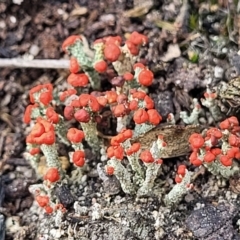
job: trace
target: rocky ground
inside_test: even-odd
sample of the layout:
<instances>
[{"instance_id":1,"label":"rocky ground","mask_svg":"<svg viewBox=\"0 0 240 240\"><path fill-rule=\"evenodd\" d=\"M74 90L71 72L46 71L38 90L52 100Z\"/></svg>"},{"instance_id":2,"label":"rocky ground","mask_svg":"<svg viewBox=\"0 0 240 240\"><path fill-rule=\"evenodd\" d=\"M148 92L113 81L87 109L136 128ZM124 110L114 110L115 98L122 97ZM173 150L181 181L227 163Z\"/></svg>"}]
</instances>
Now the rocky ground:
<instances>
[{"instance_id":1,"label":"rocky ground","mask_svg":"<svg viewBox=\"0 0 240 240\"><path fill-rule=\"evenodd\" d=\"M34 201L28 189L31 184L42 183L23 155L25 148L25 137L30 129L22 121L24 111L29 102L27 91L38 84L50 82L59 90L65 89L68 69L51 70L32 68L0 68L0 169L1 173L0 192L0 201L2 215L0 215L0 240L6 232L6 239L42 239L91 239L116 240L131 239L135 240L166 239L212 239L239 239L239 202L240 182L238 177L227 180L216 177L205 171L200 171L189 164L187 156L165 159L162 171L159 175L152 196L145 198L138 198L125 195L118 187L116 179L110 177L106 182L99 178L96 169L99 161L87 148L88 168L81 180L81 184L76 183L71 186L59 185L56 194L69 210L63 215L45 215ZM0 58L45 59L57 59L68 58L61 50L62 41L71 34L83 34L90 43L103 36L114 35L126 36L133 31L138 31L147 35L150 43L141 51L140 58L155 74L154 84L149 88L150 94L154 98L156 108L165 119L169 112L173 112L180 125L179 115L182 110L191 111L192 98L202 98L207 85L218 87L221 81L227 82L238 75L240 63L237 53L239 41L239 17L236 12L236 6L225 1L177 1L105 0L101 1L89 0L50 0L46 1L28 0L0 0ZM185 197L179 205L171 209L164 206L161 197L173 187L176 167L180 162L188 165L190 170L195 172L194 188ZM217 125L205 108L199 122L205 127ZM223 102L223 115L239 114L236 110L231 108L229 103ZM240 101L238 94L232 103L237 106ZM61 149L62 154L66 154L66 149ZM110 128L110 134L115 131Z\"/></svg>"}]
</instances>

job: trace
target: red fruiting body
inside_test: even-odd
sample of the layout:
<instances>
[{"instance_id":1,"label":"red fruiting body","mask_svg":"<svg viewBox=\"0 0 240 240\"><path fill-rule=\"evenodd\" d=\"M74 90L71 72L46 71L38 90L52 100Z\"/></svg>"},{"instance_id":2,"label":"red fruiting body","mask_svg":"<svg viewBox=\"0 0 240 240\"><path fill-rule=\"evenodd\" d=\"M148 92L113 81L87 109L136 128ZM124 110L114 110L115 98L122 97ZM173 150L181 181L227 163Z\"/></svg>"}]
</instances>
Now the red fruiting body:
<instances>
[{"instance_id":1,"label":"red fruiting body","mask_svg":"<svg viewBox=\"0 0 240 240\"><path fill-rule=\"evenodd\" d=\"M140 143L133 143L131 147L130 148L126 150L126 155L128 155L128 156L133 154L137 152L137 150L138 152L141 146Z\"/></svg>"},{"instance_id":2,"label":"red fruiting body","mask_svg":"<svg viewBox=\"0 0 240 240\"><path fill-rule=\"evenodd\" d=\"M225 129L229 129L230 127L230 121L229 123L228 119L226 119L219 124L220 129L224 130Z\"/></svg>"},{"instance_id":3,"label":"red fruiting body","mask_svg":"<svg viewBox=\"0 0 240 240\"><path fill-rule=\"evenodd\" d=\"M142 100L146 97L146 93L142 91L135 91L133 92L132 93L132 97L134 98L138 98L136 99Z\"/></svg>"},{"instance_id":4,"label":"red fruiting body","mask_svg":"<svg viewBox=\"0 0 240 240\"><path fill-rule=\"evenodd\" d=\"M201 166L202 165L202 161L199 159L194 159L191 163L195 166Z\"/></svg>"},{"instance_id":5,"label":"red fruiting body","mask_svg":"<svg viewBox=\"0 0 240 240\"><path fill-rule=\"evenodd\" d=\"M57 182L60 178L59 172L57 168L49 168L45 174L44 176L44 180L47 180L51 182L52 183Z\"/></svg>"},{"instance_id":6,"label":"red fruiting body","mask_svg":"<svg viewBox=\"0 0 240 240\"><path fill-rule=\"evenodd\" d=\"M202 165L202 161L199 159L194 159L191 163L195 166L201 166Z\"/></svg>"},{"instance_id":7,"label":"red fruiting body","mask_svg":"<svg viewBox=\"0 0 240 240\"><path fill-rule=\"evenodd\" d=\"M183 178L185 176L186 166L184 165L179 165L178 167L177 174L182 176Z\"/></svg>"},{"instance_id":8,"label":"red fruiting body","mask_svg":"<svg viewBox=\"0 0 240 240\"><path fill-rule=\"evenodd\" d=\"M148 120L151 124L156 125L157 125L161 122L162 118L158 112L156 111L158 110L152 109L151 109L147 111L148 116L149 120Z\"/></svg>"},{"instance_id":9,"label":"red fruiting body","mask_svg":"<svg viewBox=\"0 0 240 240\"><path fill-rule=\"evenodd\" d=\"M109 104L114 103L117 101L117 96L118 96L116 92L114 91L106 91L105 94L106 92L106 97L108 101Z\"/></svg>"},{"instance_id":10,"label":"red fruiting body","mask_svg":"<svg viewBox=\"0 0 240 240\"><path fill-rule=\"evenodd\" d=\"M220 161L222 164L223 165L227 167L231 166L232 164L232 158L229 157L225 155L221 155L220 157Z\"/></svg>"},{"instance_id":11,"label":"red fruiting body","mask_svg":"<svg viewBox=\"0 0 240 240\"><path fill-rule=\"evenodd\" d=\"M52 93L50 92L44 92L40 93L39 101L46 106L47 105L52 101Z\"/></svg>"},{"instance_id":12,"label":"red fruiting body","mask_svg":"<svg viewBox=\"0 0 240 240\"><path fill-rule=\"evenodd\" d=\"M120 146L110 146L107 150L107 154L108 158L116 157L118 160L122 160L124 156L124 149Z\"/></svg>"},{"instance_id":13,"label":"red fruiting body","mask_svg":"<svg viewBox=\"0 0 240 240\"><path fill-rule=\"evenodd\" d=\"M163 162L163 160L162 159L158 159L154 162L157 164L162 164Z\"/></svg>"},{"instance_id":14,"label":"red fruiting body","mask_svg":"<svg viewBox=\"0 0 240 240\"><path fill-rule=\"evenodd\" d=\"M125 43L128 49L133 56L137 56L139 53L139 47L130 41L128 39Z\"/></svg>"},{"instance_id":15,"label":"red fruiting body","mask_svg":"<svg viewBox=\"0 0 240 240\"><path fill-rule=\"evenodd\" d=\"M114 44L119 45L121 44L122 40L120 36L106 36L108 37L104 37L103 40L105 43L106 44L110 44L110 43Z\"/></svg>"},{"instance_id":16,"label":"red fruiting body","mask_svg":"<svg viewBox=\"0 0 240 240\"><path fill-rule=\"evenodd\" d=\"M144 45L148 42L148 38L146 36L135 31L133 31L128 40L132 42L133 44L138 45Z\"/></svg>"},{"instance_id":17,"label":"red fruiting body","mask_svg":"<svg viewBox=\"0 0 240 240\"><path fill-rule=\"evenodd\" d=\"M29 124L31 121L31 114L33 106L34 105L28 105L25 110L24 116L23 119L24 123Z\"/></svg>"},{"instance_id":18,"label":"red fruiting body","mask_svg":"<svg viewBox=\"0 0 240 240\"><path fill-rule=\"evenodd\" d=\"M231 129L237 126L239 126L239 122L237 118L233 116L231 117L226 119L219 124L219 127L224 130L225 129Z\"/></svg>"},{"instance_id":19,"label":"red fruiting body","mask_svg":"<svg viewBox=\"0 0 240 240\"><path fill-rule=\"evenodd\" d=\"M136 68L138 68L145 69L146 67L141 63L136 63L133 65L133 69L136 70Z\"/></svg>"},{"instance_id":20,"label":"red fruiting body","mask_svg":"<svg viewBox=\"0 0 240 240\"><path fill-rule=\"evenodd\" d=\"M70 68L69 68L71 73L75 73L74 74L78 73L81 69L79 64L76 58L75 57L71 57L70 62Z\"/></svg>"},{"instance_id":21,"label":"red fruiting body","mask_svg":"<svg viewBox=\"0 0 240 240\"><path fill-rule=\"evenodd\" d=\"M162 142L162 146L165 147L167 146L167 143L166 142Z\"/></svg>"},{"instance_id":22,"label":"red fruiting body","mask_svg":"<svg viewBox=\"0 0 240 240\"><path fill-rule=\"evenodd\" d=\"M202 161L198 158L198 153L195 151L193 151L190 156L189 159L192 164L196 166L198 166L202 165Z\"/></svg>"},{"instance_id":23,"label":"red fruiting body","mask_svg":"<svg viewBox=\"0 0 240 240\"><path fill-rule=\"evenodd\" d=\"M66 51L69 46L70 48L70 46L75 44L76 41L80 41L82 40L80 36L78 35L71 35L73 36L69 36L63 43L62 46L62 50L65 51Z\"/></svg>"},{"instance_id":24,"label":"red fruiting body","mask_svg":"<svg viewBox=\"0 0 240 240\"><path fill-rule=\"evenodd\" d=\"M240 130L240 126L233 126L231 130L231 133L239 135Z\"/></svg>"},{"instance_id":25,"label":"red fruiting body","mask_svg":"<svg viewBox=\"0 0 240 240\"><path fill-rule=\"evenodd\" d=\"M90 121L90 114L84 109L79 109L81 110L76 111L74 115L75 119L80 122L86 123Z\"/></svg>"},{"instance_id":26,"label":"red fruiting body","mask_svg":"<svg viewBox=\"0 0 240 240\"><path fill-rule=\"evenodd\" d=\"M59 116L52 107L48 107L46 111L46 115L48 120L53 123L57 124L59 121Z\"/></svg>"},{"instance_id":27,"label":"red fruiting body","mask_svg":"<svg viewBox=\"0 0 240 240\"><path fill-rule=\"evenodd\" d=\"M141 151L140 158L144 163L153 163L154 162L154 158L152 156L151 152L148 150L146 150L142 152Z\"/></svg>"},{"instance_id":28,"label":"red fruiting body","mask_svg":"<svg viewBox=\"0 0 240 240\"><path fill-rule=\"evenodd\" d=\"M138 78L138 82L144 86L148 86L152 85L154 75L153 74L150 70L146 69L144 69L139 73Z\"/></svg>"},{"instance_id":29,"label":"red fruiting body","mask_svg":"<svg viewBox=\"0 0 240 240\"><path fill-rule=\"evenodd\" d=\"M120 55L121 55L121 51L119 47L116 44L112 43L108 43L110 44L106 44L104 50L104 56L108 61L113 62L117 61Z\"/></svg>"},{"instance_id":30,"label":"red fruiting body","mask_svg":"<svg viewBox=\"0 0 240 240\"><path fill-rule=\"evenodd\" d=\"M232 116L228 118L229 122L230 122L231 126L239 126L239 122L237 118L234 116Z\"/></svg>"},{"instance_id":31,"label":"red fruiting body","mask_svg":"<svg viewBox=\"0 0 240 240\"><path fill-rule=\"evenodd\" d=\"M79 101L79 99L75 99L71 101L70 106L72 106L74 108L78 108L82 107Z\"/></svg>"},{"instance_id":32,"label":"red fruiting body","mask_svg":"<svg viewBox=\"0 0 240 240\"><path fill-rule=\"evenodd\" d=\"M203 157L204 162L205 162L209 163L214 161L216 157L211 151L207 151L205 154L204 159Z\"/></svg>"},{"instance_id":33,"label":"red fruiting body","mask_svg":"<svg viewBox=\"0 0 240 240\"><path fill-rule=\"evenodd\" d=\"M95 64L94 62L94 68L97 72L102 73L106 72L108 66L106 62L107 61L101 60L99 62L98 60Z\"/></svg>"},{"instance_id":34,"label":"red fruiting body","mask_svg":"<svg viewBox=\"0 0 240 240\"><path fill-rule=\"evenodd\" d=\"M84 73L74 74L76 73L72 73L68 76L67 81L71 86L76 87L85 87L89 82L88 76Z\"/></svg>"},{"instance_id":35,"label":"red fruiting body","mask_svg":"<svg viewBox=\"0 0 240 240\"><path fill-rule=\"evenodd\" d=\"M69 89L65 91L61 93L60 93L59 97L60 101L65 101L66 98L77 93L78 92L74 89Z\"/></svg>"},{"instance_id":36,"label":"red fruiting body","mask_svg":"<svg viewBox=\"0 0 240 240\"><path fill-rule=\"evenodd\" d=\"M117 105L112 107L112 112L115 117L121 117L125 115L126 114L126 110L127 110L124 104L119 104Z\"/></svg>"},{"instance_id":37,"label":"red fruiting body","mask_svg":"<svg viewBox=\"0 0 240 240\"><path fill-rule=\"evenodd\" d=\"M105 169L107 175L113 175L114 173L114 167L110 166L106 166Z\"/></svg>"},{"instance_id":38,"label":"red fruiting body","mask_svg":"<svg viewBox=\"0 0 240 240\"><path fill-rule=\"evenodd\" d=\"M201 148L204 144L204 140L201 134L195 133L194 133L190 136L189 141L189 142L191 146L193 149L197 149Z\"/></svg>"},{"instance_id":39,"label":"red fruiting body","mask_svg":"<svg viewBox=\"0 0 240 240\"><path fill-rule=\"evenodd\" d=\"M55 135L54 131L50 131L50 132L43 133L39 138L35 138L35 143L39 144L43 144L50 145L54 144L55 140Z\"/></svg>"},{"instance_id":40,"label":"red fruiting body","mask_svg":"<svg viewBox=\"0 0 240 240\"><path fill-rule=\"evenodd\" d=\"M34 87L29 91L30 102L32 103L35 103L34 94L40 92L44 87L44 85L38 85Z\"/></svg>"},{"instance_id":41,"label":"red fruiting body","mask_svg":"<svg viewBox=\"0 0 240 240\"><path fill-rule=\"evenodd\" d=\"M211 152L212 153L216 156L222 153L222 150L219 148L213 148L210 150Z\"/></svg>"},{"instance_id":42,"label":"red fruiting body","mask_svg":"<svg viewBox=\"0 0 240 240\"><path fill-rule=\"evenodd\" d=\"M204 138L206 139L204 139L206 144L206 148L211 148L212 146L216 146L218 144L218 140L215 136L211 135L208 136ZM210 146L209 144L210 141Z\"/></svg>"},{"instance_id":43,"label":"red fruiting body","mask_svg":"<svg viewBox=\"0 0 240 240\"><path fill-rule=\"evenodd\" d=\"M47 214L51 214L53 212L53 208L51 206L47 206L44 208Z\"/></svg>"},{"instance_id":44,"label":"red fruiting body","mask_svg":"<svg viewBox=\"0 0 240 240\"><path fill-rule=\"evenodd\" d=\"M54 208L54 210L61 210L63 213L66 212L66 208L64 208L63 204L56 204Z\"/></svg>"},{"instance_id":45,"label":"red fruiting body","mask_svg":"<svg viewBox=\"0 0 240 240\"><path fill-rule=\"evenodd\" d=\"M39 195L35 197L35 199L40 207L44 207L48 205L49 204L49 200L50 200L48 196L43 196Z\"/></svg>"},{"instance_id":46,"label":"red fruiting body","mask_svg":"<svg viewBox=\"0 0 240 240\"><path fill-rule=\"evenodd\" d=\"M79 150L78 150L74 152L72 158L73 162L76 166L81 167L85 164L85 153L83 151Z\"/></svg>"},{"instance_id":47,"label":"red fruiting body","mask_svg":"<svg viewBox=\"0 0 240 240\"><path fill-rule=\"evenodd\" d=\"M90 111L96 112L100 110L100 105L97 100L95 96L87 94L82 94L79 96L79 100L80 106L85 107L89 106L88 107L92 110Z\"/></svg>"},{"instance_id":48,"label":"red fruiting body","mask_svg":"<svg viewBox=\"0 0 240 240\"><path fill-rule=\"evenodd\" d=\"M239 148L237 147L230 147L232 148L228 149L226 155L230 158L235 158L236 154L240 153L239 152Z\"/></svg>"},{"instance_id":49,"label":"red fruiting body","mask_svg":"<svg viewBox=\"0 0 240 240\"><path fill-rule=\"evenodd\" d=\"M27 143L38 144L43 144L52 145L55 141L55 135L54 128L52 124L46 120L39 117L38 119L37 117L37 122L32 129L31 133L29 135L26 140Z\"/></svg>"},{"instance_id":50,"label":"red fruiting body","mask_svg":"<svg viewBox=\"0 0 240 240\"><path fill-rule=\"evenodd\" d=\"M121 143L126 140L125 139L125 138L123 134L121 133L119 133L119 134L111 138L111 142L110 142L112 146L119 146L120 144Z\"/></svg>"},{"instance_id":51,"label":"red fruiting body","mask_svg":"<svg viewBox=\"0 0 240 240\"><path fill-rule=\"evenodd\" d=\"M104 107L105 106L106 106L108 102L106 98L104 96L103 96L96 97L97 100L100 105Z\"/></svg>"},{"instance_id":52,"label":"red fruiting body","mask_svg":"<svg viewBox=\"0 0 240 240\"><path fill-rule=\"evenodd\" d=\"M119 94L117 98L117 102L121 104L124 103L126 103L128 99L128 97L124 94Z\"/></svg>"},{"instance_id":53,"label":"red fruiting body","mask_svg":"<svg viewBox=\"0 0 240 240\"><path fill-rule=\"evenodd\" d=\"M208 130L207 131L206 135L209 136L213 136L217 138L218 139L220 139L222 137L222 133L219 129L215 128L211 128Z\"/></svg>"},{"instance_id":54,"label":"red fruiting body","mask_svg":"<svg viewBox=\"0 0 240 240\"><path fill-rule=\"evenodd\" d=\"M29 124L31 121L31 114L33 109L38 107L38 104L34 103L36 104L30 105L27 106L24 114L24 118L23 119L24 123Z\"/></svg>"},{"instance_id":55,"label":"red fruiting body","mask_svg":"<svg viewBox=\"0 0 240 240\"><path fill-rule=\"evenodd\" d=\"M175 180L176 183L181 183L182 182L182 178L178 175L176 175Z\"/></svg>"},{"instance_id":56,"label":"red fruiting body","mask_svg":"<svg viewBox=\"0 0 240 240\"><path fill-rule=\"evenodd\" d=\"M153 109L154 107L154 101L147 95L144 97L145 105L146 103L145 108L149 109Z\"/></svg>"},{"instance_id":57,"label":"red fruiting body","mask_svg":"<svg viewBox=\"0 0 240 240\"><path fill-rule=\"evenodd\" d=\"M93 46L98 45L96 44L102 43L100 44L104 43L104 41L101 37L100 39L96 39L93 43Z\"/></svg>"},{"instance_id":58,"label":"red fruiting body","mask_svg":"<svg viewBox=\"0 0 240 240\"><path fill-rule=\"evenodd\" d=\"M74 108L71 106L66 106L64 109L64 117L68 120L69 120L73 119L74 115Z\"/></svg>"},{"instance_id":59,"label":"red fruiting body","mask_svg":"<svg viewBox=\"0 0 240 240\"><path fill-rule=\"evenodd\" d=\"M240 137L239 139L236 135L230 134L228 140L229 144L234 147L239 147L240 145Z\"/></svg>"},{"instance_id":60,"label":"red fruiting body","mask_svg":"<svg viewBox=\"0 0 240 240\"><path fill-rule=\"evenodd\" d=\"M240 158L240 152L239 150L236 154L235 152L235 157L238 161Z\"/></svg>"},{"instance_id":61,"label":"red fruiting body","mask_svg":"<svg viewBox=\"0 0 240 240\"><path fill-rule=\"evenodd\" d=\"M129 105L129 109L133 111L137 110L138 108L138 101L137 100L133 100L131 101L130 101Z\"/></svg>"},{"instance_id":62,"label":"red fruiting body","mask_svg":"<svg viewBox=\"0 0 240 240\"><path fill-rule=\"evenodd\" d=\"M28 152L32 155L35 155L40 153L40 149L38 148L33 148Z\"/></svg>"},{"instance_id":63,"label":"red fruiting body","mask_svg":"<svg viewBox=\"0 0 240 240\"><path fill-rule=\"evenodd\" d=\"M217 96L217 94L215 93L209 93L205 92L204 95L205 98L215 99Z\"/></svg>"},{"instance_id":64,"label":"red fruiting body","mask_svg":"<svg viewBox=\"0 0 240 240\"><path fill-rule=\"evenodd\" d=\"M124 80L128 81L132 81L134 78L133 74L129 72L126 72L123 76Z\"/></svg>"},{"instance_id":65,"label":"red fruiting body","mask_svg":"<svg viewBox=\"0 0 240 240\"><path fill-rule=\"evenodd\" d=\"M141 124L147 122L149 120L149 116L147 112L143 109L138 109L135 113L134 111L133 119L136 124Z\"/></svg>"},{"instance_id":66,"label":"red fruiting body","mask_svg":"<svg viewBox=\"0 0 240 240\"><path fill-rule=\"evenodd\" d=\"M68 128L67 137L69 141L74 143L78 143L82 142L82 141L84 138L84 132L76 128L70 128L69 130Z\"/></svg>"},{"instance_id":67,"label":"red fruiting body","mask_svg":"<svg viewBox=\"0 0 240 240\"><path fill-rule=\"evenodd\" d=\"M52 84L48 83L50 84L46 84L38 85L30 90L29 92L30 100L31 103L35 103L34 96L35 93L39 93L40 95L39 100L42 104L47 105L52 99L52 94L53 88ZM44 93L46 94L43 94Z\"/></svg>"},{"instance_id":68,"label":"red fruiting body","mask_svg":"<svg viewBox=\"0 0 240 240\"><path fill-rule=\"evenodd\" d=\"M197 158L198 158L198 154L197 151L193 151L189 157L190 162L191 162Z\"/></svg>"},{"instance_id":69,"label":"red fruiting body","mask_svg":"<svg viewBox=\"0 0 240 240\"><path fill-rule=\"evenodd\" d=\"M54 126L51 124L53 123L51 123L45 119L41 118L43 117L38 117L36 120L36 122L42 124L44 127L45 128L45 132L52 131L54 131Z\"/></svg>"},{"instance_id":70,"label":"red fruiting body","mask_svg":"<svg viewBox=\"0 0 240 240\"><path fill-rule=\"evenodd\" d=\"M129 129L124 129L122 130L121 131L121 135L122 133L124 137L124 141L128 139L131 139L133 135L133 131Z\"/></svg>"},{"instance_id":71,"label":"red fruiting body","mask_svg":"<svg viewBox=\"0 0 240 240\"><path fill-rule=\"evenodd\" d=\"M164 140L164 136L161 134L159 134L158 137L158 139L163 140Z\"/></svg>"},{"instance_id":72,"label":"red fruiting body","mask_svg":"<svg viewBox=\"0 0 240 240\"><path fill-rule=\"evenodd\" d=\"M31 133L32 136L35 137L40 137L45 131L44 126L42 124L38 123L36 123L33 127Z\"/></svg>"}]
</instances>

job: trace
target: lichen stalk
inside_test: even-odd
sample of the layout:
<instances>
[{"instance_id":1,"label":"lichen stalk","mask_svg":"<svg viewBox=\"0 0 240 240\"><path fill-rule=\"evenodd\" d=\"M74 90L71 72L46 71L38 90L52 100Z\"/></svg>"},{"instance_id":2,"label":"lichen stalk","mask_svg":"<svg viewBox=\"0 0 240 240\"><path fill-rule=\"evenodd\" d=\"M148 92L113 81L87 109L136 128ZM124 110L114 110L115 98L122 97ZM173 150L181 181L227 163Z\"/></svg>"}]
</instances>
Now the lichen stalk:
<instances>
[{"instance_id":1,"label":"lichen stalk","mask_svg":"<svg viewBox=\"0 0 240 240\"><path fill-rule=\"evenodd\" d=\"M194 107L189 117L186 111L181 111L180 114L180 118L182 119L185 124L196 124L200 123L198 121L199 115L201 111L201 108L199 104L197 99L193 99L193 103Z\"/></svg>"},{"instance_id":2,"label":"lichen stalk","mask_svg":"<svg viewBox=\"0 0 240 240\"><path fill-rule=\"evenodd\" d=\"M135 174L135 176L134 176L137 182L142 182L144 179L144 174L145 176L142 166L140 164L139 159L140 151L137 151L137 152L130 155L127 155L128 160L131 166L131 167ZM126 149L131 147L131 145L130 140L128 139L122 144L125 150Z\"/></svg>"},{"instance_id":3,"label":"lichen stalk","mask_svg":"<svg viewBox=\"0 0 240 240\"><path fill-rule=\"evenodd\" d=\"M57 169L61 170L61 166L59 161L58 158L58 154L56 149L57 149L55 144L50 145L44 144L42 144L41 143L40 148L46 158L47 166L50 168L59 168Z\"/></svg>"},{"instance_id":4,"label":"lichen stalk","mask_svg":"<svg viewBox=\"0 0 240 240\"><path fill-rule=\"evenodd\" d=\"M142 185L139 189L137 193L138 196L144 196L148 195L152 191L154 184L154 182L156 178L159 168L160 170L161 164L158 164L154 162L152 163L144 163L147 168L146 170L146 174L145 179Z\"/></svg>"},{"instance_id":5,"label":"lichen stalk","mask_svg":"<svg viewBox=\"0 0 240 240\"><path fill-rule=\"evenodd\" d=\"M100 78L98 72L95 71L92 65L93 61L93 59L86 54L84 50L84 46L83 42L79 40L80 41L76 41L75 44L68 48L68 51L72 54L70 55L74 56L77 60L82 69L89 78L90 83L92 88L95 89L100 89Z\"/></svg>"},{"instance_id":6,"label":"lichen stalk","mask_svg":"<svg viewBox=\"0 0 240 240\"><path fill-rule=\"evenodd\" d=\"M99 153L101 147L101 143L98 137L97 132L97 123L90 120L89 122L85 123L82 122L80 123L84 133L85 133L85 139L88 143L92 149L95 153Z\"/></svg>"},{"instance_id":7,"label":"lichen stalk","mask_svg":"<svg viewBox=\"0 0 240 240\"><path fill-rule=\"evenodd\" d=\"M165 196L164 201L165 205L170 207L175 205L179 204L179 203L182 199L185 194L191 189L191 183L190 185L191 180L191 176L190 172L186 169L185 171L185 175L180 183L176 183L176 184L169 193Z\"/></svg>"},{"instance_id":8,"label":"lichen stalk","mask_svg":"<svg viewBox=\"0 0 240 240\"><path fill-rule=\"evenodd\" d=\"M218 106L216 98L217 96L217 94L212 92L209 88L208 86L207 89L204 95L205 97L205 99L201 99L201 101L202 105L208 108L211 114L215 121L219 121L223 119L223 115L221 111L219 106Z\"/></svg>"},{"instance_id":9,"label":"lichen stalk","mask_svg":"<svg viewBox=\"0 0 240 240\"><path fill-rule=\"evenodd\" d=\"M70 146L70 142L68 140L66 136L67 135L67 131L66 127L64 123L64 120L62 116L59 116L59 121L56 125L55 123L55 128L56 134L61 142L67 145L68 146Z\"/></svg>"},{"instance_id":10,"label":"lichen stalk","mask_svg":"<svg viewBox=\"0 0 240 240\"><path fill-rule=\"evenodd\" d=\"M158 140L153 143L151 148L150 151L155 161L150 163L144 163L147 168L146 171L145 175L145 179L142 185L138 191L137 195L140 196L148 195L151 192L154 185L154 182L157 176L159 169L160 169L162 160L160 158L161 154L165 147L164 147L166 143L159 137Z\"/></svg>"},{"instance_id":11,"label":"lichen stalk","mask_svg":"<svg viewBox=\"0 0 240 240\"><path fill-rule=\"evenodd\" d=\"M210 172L214 175L217 176L221 175L224 178L228 179L236 174L240 170L236 163L233 163L232 166L227 167L223 165L217 160L218 161L216 161L209 163L205 163L203 164L208 170Z\"/></svg>"},{"instance_id":12,"label":"lichen stalk","mask_svg":"<svg viewBox=\"0 0 240 240\"><path fill-rule=\"evenodd\" d=\"M114 169L114 175L116 176L120 183L123 191L128 194L133 194L135 193L135 189L133 184L131 180L131 176L127 169L121 164L121 162L114 157L108 161L108 165L112 166Z\"/></svg>"},{"instance_id":13,"label":"lichen stalk","mask_svg":"<svg viewBox=\"0 0 240 240\"><path fill-rule=\"evenodd\" d=\"M136 124L135 127L134 132L134 136L132 137L136 138L141 135L143 135L153 129L153 128L157 126L155 126L151 124L144 123L142 124Z\"/></svg>"},{"instance_id":14,"label":"lichen stalk","mask_svg":"<svg viewBox=\"0 0 240 240\"><path fill-rule=\"evenodd\" d=\"M118 133L122 131L122 130L126 128L127 124L127 115L121 117L117 117L117 125L116 130Z\"/></svg>"}]
</instances>

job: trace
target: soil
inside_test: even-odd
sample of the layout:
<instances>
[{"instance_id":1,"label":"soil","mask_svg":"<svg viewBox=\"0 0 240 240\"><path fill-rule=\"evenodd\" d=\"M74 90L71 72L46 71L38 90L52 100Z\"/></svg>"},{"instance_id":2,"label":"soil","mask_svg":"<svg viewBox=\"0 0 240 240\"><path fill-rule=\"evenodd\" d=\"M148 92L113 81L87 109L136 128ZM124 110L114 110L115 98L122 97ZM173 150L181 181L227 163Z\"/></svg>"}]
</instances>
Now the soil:
<instances>
[{"instance_id":1,"label":"soil","mask_svg":"<svg viewBox=\"0 0 240 240\"><path fill-rule=\"evenodd\" d=\"M29 191L29 186L42 182L24 156L25 148L25 138L30 128L22 121L25 108L29 103L28 91L38 84L51 82L57 91L66 90L66 79L70 71L62 69L61 70L0 68L0 170L1 174L0 189L0 239L10 240L77 239L119 240L182 239L239 239L238 219L240 219L238 210L240 205L239 197L240 185L238 177L226 180L214 176L202 169L192 167L188 160L188 155L165 159L162 170L156 182L152 196L141 198L125 195L119 187L118 181L114 177L110 177L105 181L98 176L97 167L99 161L86 144L88 167L80 182L69 186L62 183L56 189L56 195L68 210L62 216L45 214L37 205ZM237 75L238 62L234 61L238 48L238 29L237 20L239 16L234 12L235 8L224 1L218 1L210 6L202 1L189 1L189 8L185 11L180 1L102 0L68 0L0 0L0 58L51 59L69 58L61 50L61 44L71 34L83 34L90 44L96 39L109 35L119 35L123 37L136 30L147 35L150 43L140 51L140 61L146 64L154 73L154 83L149 89L150 95L154 99L156 108L163 115L164 122L169 112L174 113L178 124L182 123L179 118L180 110L191 111L192 98L202 98L208 84L215 88L221 80L227 82ZM176 168L181 163L186 164L190 170L196 173L194 187L184 198L178 206L167 208L162 201L162 196L170 190L174 184ZM203 128L217 125L204 107L205 112L200 119ZM228 10L234 15L234 24L230 30L226 27ZM189 52L198 52L198 62L189 61ZM102 89L109 89L110 84L103 78ZM114 124L108 131L102 133L111 135L115 133ZM170 27L162 27L162 21L171 23ZM223 74L217 75L217 66L223 70ZM67 149L61 148L61 154L67 156ZM174 31L170 31L173 26L177 27ZM173 44L174 50L169 49Z\"/></svg>"}]
</instances>

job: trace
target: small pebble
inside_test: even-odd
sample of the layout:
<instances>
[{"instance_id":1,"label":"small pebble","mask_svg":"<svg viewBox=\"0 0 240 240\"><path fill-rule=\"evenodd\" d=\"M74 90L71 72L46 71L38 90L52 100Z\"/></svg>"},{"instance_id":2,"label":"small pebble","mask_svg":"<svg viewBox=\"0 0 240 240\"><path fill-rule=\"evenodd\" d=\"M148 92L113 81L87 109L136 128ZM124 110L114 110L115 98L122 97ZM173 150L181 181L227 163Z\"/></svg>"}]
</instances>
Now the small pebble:
<instances>
[{"instance_id":1,"label":"small pebble","mask_svg":"<svg viewBox=\"0 0 240 240\"><path fill-rule=\"evenodd\" d=\"M33 46L32 44L29 50L29 53L35 57L36 56L37 56L40 50L40 49L37 45L33 44Z\"/></svg>"},{"instance_id":2,"label":"small pebble","mask_svg":"<svg viewBox=\"0 0 240 240\"><path fill-rule=\"evenodd\" d=\"M214 77L220 79L224 78L223 77L224 69L218 66L215 66L214 71Z\"/></svg>"}]
</instances>

